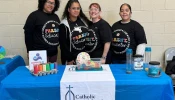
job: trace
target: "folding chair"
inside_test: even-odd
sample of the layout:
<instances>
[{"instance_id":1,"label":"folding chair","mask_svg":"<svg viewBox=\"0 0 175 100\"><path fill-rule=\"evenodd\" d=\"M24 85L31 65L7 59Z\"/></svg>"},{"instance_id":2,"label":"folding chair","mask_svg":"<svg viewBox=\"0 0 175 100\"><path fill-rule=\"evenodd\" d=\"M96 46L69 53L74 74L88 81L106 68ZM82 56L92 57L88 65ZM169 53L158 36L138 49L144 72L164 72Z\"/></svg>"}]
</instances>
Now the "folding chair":
<instances>
[{"instance_id":1,"label":"folding chair","mask_svg":"<svg viewBox=\"0 0 175 100\"><path fill-rule=\"evenodd\" d=\"M167 67L168 62L172 60L173 56L175 56L175 47L170 47L172 48L168 48L165 52L165 67ZM173 86L175 89L175 74L171 74L173 75L170 75L173 81Z\"/></svg>"}]
</instances>

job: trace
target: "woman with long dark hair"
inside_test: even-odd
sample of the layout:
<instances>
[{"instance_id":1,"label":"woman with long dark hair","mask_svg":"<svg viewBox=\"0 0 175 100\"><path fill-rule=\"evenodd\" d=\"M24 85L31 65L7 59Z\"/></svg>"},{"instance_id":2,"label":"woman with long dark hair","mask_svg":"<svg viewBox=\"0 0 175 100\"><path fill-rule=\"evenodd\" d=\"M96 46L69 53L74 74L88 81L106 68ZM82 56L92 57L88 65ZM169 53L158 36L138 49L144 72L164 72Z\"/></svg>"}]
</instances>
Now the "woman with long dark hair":
<instances>
[{"instance_id":1,"label":"woman with long dark hair","mask_svg":"<svg viewBox=\"0 0 175 100\"><path fill-rule=\"evenodd\" d=\"M88 25L89 21L88 19L82 11L82 9L78 0L69 0L67 3L67 4L63 13L62 18L63 20L61 21L60 30L60 36L59 40L60 42L61 56L62 64L66 64L73 65L78 54L81 52L85 51L85 44L86 40L85 40L88 34Z\"/></svg>"},{"instance_id":2,"label":"woman with long dark hair","mask_svg":"<svg viewBox=\"0 0 175 100\"><path fill-rule=\"evenodd\" d=\"M27 49L27 54L29 51L36 50L46 50L47 52L47 56L48 62L56 62L57 60L57 54L58 52L57 47L59 44L59 27L60 21L59 17L55 14L55 11L57 11L59 7L60 3L60 1L58 0L38 0L38 10L35 11L31 13L28 17L26 22L24 26L25 40L26 47Z\"/></svg>"}]
</instances>

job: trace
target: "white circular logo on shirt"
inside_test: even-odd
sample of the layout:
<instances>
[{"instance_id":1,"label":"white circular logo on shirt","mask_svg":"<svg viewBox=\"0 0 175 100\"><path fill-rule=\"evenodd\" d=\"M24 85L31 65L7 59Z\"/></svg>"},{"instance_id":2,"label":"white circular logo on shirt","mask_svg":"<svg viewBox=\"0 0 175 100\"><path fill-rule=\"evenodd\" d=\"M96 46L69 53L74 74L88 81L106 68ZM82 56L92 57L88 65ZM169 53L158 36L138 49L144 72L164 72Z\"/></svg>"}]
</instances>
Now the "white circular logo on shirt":
<instances>
[{"instance_id":1,"label":"white circular logo on shirt","mask_svg":"<svg viewBox=\"0 0 175 100\"><path fill-rule=\"evenodd\" d=\"M51 20L49 21L47 21L44 25L42 29L42 36L44 40L47 44L55 46L59 44L59 23L55 21Z\"/></svg>"},{"instance_id":2,"label":"white circular logo on shirt","mask_svg":"<svg viewBox=\"0 0 175 100\"><path fill-rule=\"evenodd\" d=\"M86 48L86 52L91 52L95 50L97 46L98 42L98 41L95 31L91 29L89 29L88 32L89 34L86 38L86 43L85 44Z\"/></svg>"},{"instance_id":3,"label":"white circular logo on shirt","mask_svg":"<svg viewBox=\"0 0 175 100\"><path fill-rule=\"evenodd\" d=\"M118 54L122 54L125 53L128 48L129 48L130 44L130 38L127 32L121 29L118 29L114 31L113 32L112 36L113 35L112 45L111 43L114 53Z\"/></svg>"},{"instance_id":4,"label":"white circular logo on shirt","mask_svg":"<svg viewBox=\"0 0 175 100\"><path fill-rule=\"evenodd\" d=\"M89 36L88 28L84 26L77 26L76 28L75 26L71 33L71 43L73 48L77 50L84 50L85 48L86 37Z\"/></svg>"}]
</instances>

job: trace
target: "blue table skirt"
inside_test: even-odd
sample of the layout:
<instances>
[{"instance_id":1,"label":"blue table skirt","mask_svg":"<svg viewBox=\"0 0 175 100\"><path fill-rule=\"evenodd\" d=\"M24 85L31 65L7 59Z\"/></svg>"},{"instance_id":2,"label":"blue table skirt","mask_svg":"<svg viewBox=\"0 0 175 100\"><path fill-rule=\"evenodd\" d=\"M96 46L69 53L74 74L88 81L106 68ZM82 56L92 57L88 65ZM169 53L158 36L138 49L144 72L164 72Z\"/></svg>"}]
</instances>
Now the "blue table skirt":
<instances>
[{"instance_id":1,"label":"blue table skirt","mask_svg":"<svg viewBox=\"0 0 175 100\"><path fill-rule=\"evenodd\" d=\"M23 66L22 66L20 67L19 67L3 80L1 85L0 92L0 100L12 100L10 99L17 100L37 100L35 99L42 100L60 100L60 81L64 71L65 67L66 66L59 66L59 71L57 74L40 77L35 77L31 75L27 69ZM168 76L163 72L161 77L159 78L155 78L149 77L147 76L145 71L135 71L134 70L132 74L126 74L125 71L125 65L110 65L113 74L116 81L116 100L174 100L174 94L172 82L171 78Z\"/></svg>"},{"instance_id":2,"label":"blue table skirt","mask_svg":"<svg viewBox=\"0 0 175 100\"><path fill-rule=\"evenodd\" d=\"M4 64L0 64L0 83L1 81L2 80L7 76L15 69L19 66L25 66L25 63L22 57L20 56L16 56L13 58L5 58L0 60L0 62L4 62Z\"/></svg>"},{"instance_id":3,"label":"blue table skirt","mask_svg":"<svg viewBox=\"0 0 175 100\"><path fill-rule=\"evenodd\" d=\"M5 79L2 82L0 89L0 100L37 100L59 100L60 94L60 81L62 77L65 67L66 66L59 66L58 68L59 72L56 74L44 76L38 77L33 76L30 74L28 69L24 66L20 66L14 71Z\"/></svg>"},{"instance_id":4,"label":"blue table skirt","mask_svg":"<svg viewBox=\"0 0 175 100\"><path fill-rule=\"evenodd\" d=\"M110 67L116 81L116 100L174 100L174 93L172 81L170 77L163 72L162 73L161 77L158 78L148 77L146 71L132 71L132 74L126 74L125 67L125 65L110 65Z\"/></svg>"}]
</instances>

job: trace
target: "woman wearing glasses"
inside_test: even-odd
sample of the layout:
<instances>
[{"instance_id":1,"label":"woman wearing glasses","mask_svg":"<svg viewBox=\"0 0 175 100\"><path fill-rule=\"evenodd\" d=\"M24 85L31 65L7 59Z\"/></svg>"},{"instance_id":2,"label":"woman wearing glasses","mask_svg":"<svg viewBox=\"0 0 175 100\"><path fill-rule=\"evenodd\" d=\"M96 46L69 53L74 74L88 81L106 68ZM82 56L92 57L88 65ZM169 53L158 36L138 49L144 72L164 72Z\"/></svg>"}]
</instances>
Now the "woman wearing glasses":
<instances>
[{"instance_id":1,"label":"woman wearing glasses","mask_svg":"<svg viewBox=\"0 0 175 100\"><path fill-rule=\"evenodd\" d=\"M108 50L109 52L110 45L112 38L112 31L110 26L106 21L102 19L100 15L101 13L101 8L99 4L97 3L92 3L89 7L89 13L91 20L92 18L92 24L91 22L89 29L90 27L93 31L94 29L95 34L92 34L89 36L90 38L86 40L90 40L90 43L87 43L91 45L87 45L86 48L91 48L91 49L95 47L95 49L92 49L94 50L90 52L90 56L93 58L102 58L102 62L103 64L106 63L110 63L110 58L111 60L110 56L106 56L108 55Z\"/></svg>"},{"instance_id":2,"label":"woman wearing glasses","mask_svg":"<svg viewBox=\"0 0 175 100\"><path fill-rule=\"evenodd\" d=\"M57 47L59 43L59 25L60 21L59 17L55 14L55 11L57 11L59 7L60 3L60 1L58 0L38 0L38 10L35 11L31 13L28 17L24 26L25 40L26 47L27 49L27 54L28 52L28 51L37 50L46 50L47 52L47 56L48 62L56 62L57 60L57 51L58 53Z\"/></svg>"},{"instance_id":3,"label":"woman wearing glasses","mask_svg":"<svg viewBox=\"0 0 175 100\"><path fill-rule=\"evenodd\" d=\"M59 40L60 42L61 56L62 64L66 64L67 63L69 65L73 65L78 54L81 52L85 51L85 40L88 35L88 25L89 21L88 19L82 11L82 9L78 0L70 0L68 1L63 14L62 17L63 20L61 21L60 30L60 36Z\"/></svg>"}]
</instances>

